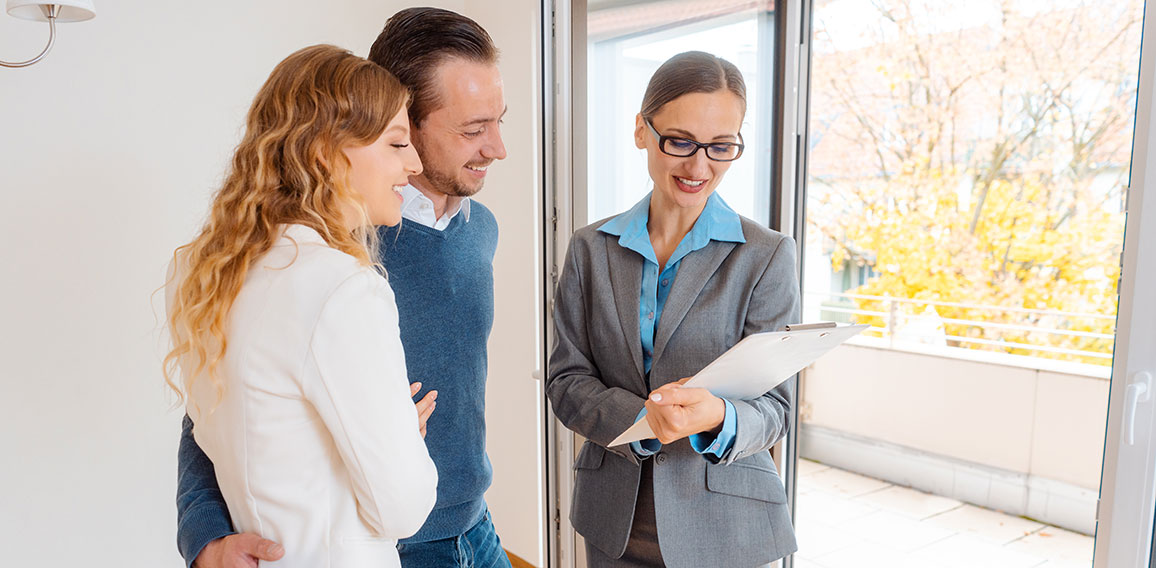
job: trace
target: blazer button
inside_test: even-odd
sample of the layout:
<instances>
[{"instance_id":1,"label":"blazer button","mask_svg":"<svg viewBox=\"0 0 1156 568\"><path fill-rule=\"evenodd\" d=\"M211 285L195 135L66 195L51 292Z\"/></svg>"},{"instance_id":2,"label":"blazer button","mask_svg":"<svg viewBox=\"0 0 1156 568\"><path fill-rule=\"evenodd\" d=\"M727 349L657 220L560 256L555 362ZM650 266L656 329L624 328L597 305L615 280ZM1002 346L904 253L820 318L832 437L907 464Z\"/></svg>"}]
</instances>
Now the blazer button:
<instances>
[{"instance_id":1,"label":"blazer button","mask_svg":"<svg viewBox=\"0 0 1156 568\"><path fill-rule=\"evenodd\" d=\"M661 452L657 454L656 459L656 463L660 465L665 463L667 460L667 456L665 453Z\"/></svg>"}]
</instances>

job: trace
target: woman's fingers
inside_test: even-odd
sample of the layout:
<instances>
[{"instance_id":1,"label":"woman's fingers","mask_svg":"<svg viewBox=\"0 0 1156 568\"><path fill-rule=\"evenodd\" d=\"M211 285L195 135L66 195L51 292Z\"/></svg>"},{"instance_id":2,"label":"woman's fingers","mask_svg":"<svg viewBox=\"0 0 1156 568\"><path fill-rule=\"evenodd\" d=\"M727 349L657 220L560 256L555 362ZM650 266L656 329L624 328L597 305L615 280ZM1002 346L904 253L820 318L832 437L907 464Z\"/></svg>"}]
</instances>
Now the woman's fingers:
<instances>
[{"instance_id":1,"label":"woman's fingers","mask_svg":"<svg viewBox=\"0 0 1156 568\"><path fill-rule=\"evenodd\" d=\"M668 406L675 403L672 397L674 392L682 387L677 383L669 383L651 391L648 400L657 404L664 406Z\"/></svg>"},{"instance_id":2,"label":"woman's fingers","mask_svg":"<svg viewBox=\"0 0 1156 568\"><path fill-rule=\"evenodd\" d=\"M657 411L656 407L652 406L650 402L646 402L647 412L645 419L648 423L651 429L656 435L656 437L663 428L659 415Z\"/></svg>"},{"instance_id":3,"label":"woman's fingers","mask_svg":"<svg viewBox=\"0 0 1156 568\"><path fill-rule=\"evenodd\" d=\"M718 426L725 416L725 404L706 389L698 388L684 388L675 383L671 383L653 391L647 401L648 417L654 416L651 426L658 439L664 444L673 442L691 435L711 430Z\"/></svg>"},{"instance_id":4,"label":"woman's fingers","mask_svg":"<svg viewBox=\"0 0 1156 568\"><path fill-rule=\"evenodd\" d=\"M436 405L436 402L438 391L431 391L419 401L415 403L420 417L428 417L428 416Z\"/></svg>"},{"instance_id":5,"label":"woman's fingers","mask_svg":"<svg viewBox=\"0 0 1156 568\"><path fill-rule=\"evenodd\" d=\"M662 406L672 406L676 405L685 406L690 406L696 404L713 396L706 389L698 388L689 388L683 387L677 383L671 383L653 391L650 396L650 400L656 404Z\"/></svg>"},{"instance_id":6,"label":"woman's fingers","mask_svg":"<svg viewBox=\"0 0 1156 568\"><path fill-rule=\"evenodd\" d=\"M426 425L429 418L436 407L437 391L430 391L428 394L415 404L418 414L419 426L419 430L424 439L426 432Z\"/></svg>"},{"instance_id":7,"label":"woman's fingers","mask_svg":"<svg viewBox=\"0 0 1156 568\"><path fill-rule=\"evenodd\" d=\"M648 410L647 419L655 436L661 443L666 444L672 443L688 435L682 432L680 424L683 420L682 413L684 412L682 408L677 406L660 406L648 400L647 405Z\"/></svg>"},{"instance_id":8,"label":"woman's fingers","mask_svg":"<svg viewBox=\"0 0 1156 568\"><path fill-rule=\"evenodd\" d=\"M431 401L429 404L423 407L419 407L419 421L423 424L426 422L436 407L436 402Z\"/></svg>"},{"instance_id":9,"label":"woman's fingers","mask_svg":"<svg viewBox=\"0 0 1156 568\"><path fill-rule=\"evenodd\" d=\"M693 377L686 377L675 382L668 383L651 392L650 399L655 402L666 405L673 404L680 404L669 399L667 395L681 389L685 382L690 380Z\"/></svg>"},{"instance_id":10,"label":"woman's fingers","mask_svg":"<svg viewBox=\"0 0 1156 568\"><path fill-rule=\"evenodd\" d=\"M646 401L647 412L646 419L657 439L664 444L667 443L667 435L668 427L664 419L663 408L655 405L652 401Z\"/></svg>"}]
</instances>

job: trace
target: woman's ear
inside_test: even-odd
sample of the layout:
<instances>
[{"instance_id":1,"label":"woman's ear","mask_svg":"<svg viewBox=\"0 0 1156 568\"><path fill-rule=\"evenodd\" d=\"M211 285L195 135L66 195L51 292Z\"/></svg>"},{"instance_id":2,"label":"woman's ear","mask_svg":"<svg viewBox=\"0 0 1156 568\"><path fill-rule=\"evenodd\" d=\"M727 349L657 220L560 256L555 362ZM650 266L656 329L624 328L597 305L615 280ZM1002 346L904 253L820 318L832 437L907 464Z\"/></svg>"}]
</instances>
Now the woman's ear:
<instances>
[{"instance_id":1,"label":"woman's ear","mask_svg":"<svg viewBox=\"0 0 1156 568\"><path fill-rule=\"evenodd\" d=\"M330 179L345 175L348 173L350 166L348 155L343 148L334 148L328 145L322 144L317 147L315 151L315 155L319 168L323 175Z\"/></svg>"},{"instance_id":2,"label":"woman's ear","mask_svg":"<svg viewBox=\"0 0 1156 568\"><path fill-rule=\"evenodd\" d=\"M314 146L314 155L317 162L326 173L330 173L332 171L330 161L325 154L325 149L321 146Z\"/></svg>"},{"instance_id":3,"label":"woman's ear","mask_svg":"<svg viewBox=\"0 0 1156 568\"><path fill-rule=\"evenodd\" d=\"M634 133L636 147L640 149L645 149L646 147L647 126L644 119L640 113L636 115L636 127Z\"/></svg>"}]
</instances>

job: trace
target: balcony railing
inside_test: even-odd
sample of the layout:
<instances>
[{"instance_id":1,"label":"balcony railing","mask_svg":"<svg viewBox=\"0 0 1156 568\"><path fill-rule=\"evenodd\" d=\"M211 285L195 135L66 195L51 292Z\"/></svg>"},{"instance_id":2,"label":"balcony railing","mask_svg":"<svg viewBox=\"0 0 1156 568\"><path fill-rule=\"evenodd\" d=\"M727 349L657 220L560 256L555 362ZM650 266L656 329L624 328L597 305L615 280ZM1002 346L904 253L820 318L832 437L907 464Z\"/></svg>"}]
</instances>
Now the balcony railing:
<instances>
[{"instance_id":1,"label":"balcony railing","mask_svg":"<svg viewBox=\"0 0 1156 568\"><path fill-rule=\"evenodd\" d=\"M885 339L893 349L898 341L940 345L962 349L976 349L1053 359L1065 359L1101 365L1111 365L1116 315L1022 308L861 294L808 291L806 306L818 309L821 318L847 322L872 324L863 334Z\"/></svg>"}]
</instances>

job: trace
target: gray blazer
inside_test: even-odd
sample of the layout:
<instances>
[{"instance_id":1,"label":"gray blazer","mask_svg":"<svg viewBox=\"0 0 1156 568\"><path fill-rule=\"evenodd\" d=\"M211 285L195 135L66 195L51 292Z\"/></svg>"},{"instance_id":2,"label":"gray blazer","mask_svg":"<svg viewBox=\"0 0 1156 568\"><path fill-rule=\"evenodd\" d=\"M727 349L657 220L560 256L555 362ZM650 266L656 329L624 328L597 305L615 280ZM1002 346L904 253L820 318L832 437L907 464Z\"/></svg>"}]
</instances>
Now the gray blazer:
<instances>
[{"instance_id":1,"label":"gray blazer","mask_svg":"<svg viewBox=\"0 0 1156 568\"><path fill-rule=\"evenodd\" d=\"M639 327L639 303L643 257L618 245L618 237L596 231L605 220L578 230L571 241L554 304L555 339L549 362L547 393L556 416L570 429L587 438L576 460L571 523L588 542L613 558L622 555L627 545L642 468L628 445L606 446L635 420L649 392L644 375ZM751 401L732 400L737 412L737 434L727 458L715 465L693 450L686 439L668 445L652 458L656 520L663 558L668 567L758 567L797 550L783 485L768 451L789 429L791 387L785 384ZM655 388L694 374L749 334L778 329L799 319L799 292L793 239L743 218L742 227L746 243L712 242L683 258L656 330L650 382Z\"/></svg>"}]
</instances>

